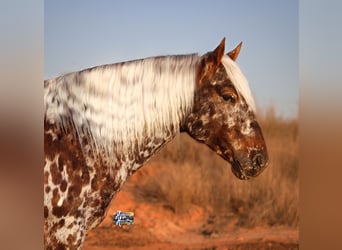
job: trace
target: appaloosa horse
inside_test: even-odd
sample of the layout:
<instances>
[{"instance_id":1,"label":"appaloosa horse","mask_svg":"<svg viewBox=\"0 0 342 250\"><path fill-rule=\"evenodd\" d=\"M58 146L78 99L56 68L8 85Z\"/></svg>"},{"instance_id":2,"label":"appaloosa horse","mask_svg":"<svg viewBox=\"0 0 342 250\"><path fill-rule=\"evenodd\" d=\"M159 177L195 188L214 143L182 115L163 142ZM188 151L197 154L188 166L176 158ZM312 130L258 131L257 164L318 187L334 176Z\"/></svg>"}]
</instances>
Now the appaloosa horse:
<instances>
[{"instance_id":1,"label":"appaloosa horse","mask_svg":"<svg viewBox=\"0 0 342 250\"><path fill-rule=\"evenodd\" d=\"M44 103L45 107L44 132L45 163L44 170L44 239L45 249L80 249L89 230L95 227L101 222L112 199L129 176L136 171L150 158L179 132L185 132L195 139L205 144L231 164L233 173L240 179L247 179L257 176L266 167L268 159L266 146L259 126L255 119L255 106L247 81L235 62L241 47L241 43L233 50L225 55L224 50L225 38L214 51L201 56L196 54L156 57L95 67L44 81Z\"/></svg>"}]
</instances>

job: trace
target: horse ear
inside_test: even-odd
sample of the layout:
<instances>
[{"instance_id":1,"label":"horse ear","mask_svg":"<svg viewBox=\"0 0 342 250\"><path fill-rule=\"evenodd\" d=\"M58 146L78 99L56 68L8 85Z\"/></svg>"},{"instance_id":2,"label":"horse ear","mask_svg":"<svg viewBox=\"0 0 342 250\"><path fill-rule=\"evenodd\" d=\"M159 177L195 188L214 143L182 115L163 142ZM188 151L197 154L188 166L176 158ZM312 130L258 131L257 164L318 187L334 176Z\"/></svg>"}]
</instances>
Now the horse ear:
<instances>
[{"instance_id":1,"label":"horse ear","mask_svg":"<svg viewBox=\"0 0 342 250\"><path fill-rule=\"evenodd\" d=\"M219 45L217 47L213 52L213 54L216 60L216 66L218 66L219 65L224 54L225 46L225 36L221 41Z\"/></svg>"},{"instance_id":2,"label":"horse ear","mask_svg":"<svg viewBox=\"0 0 342 250\"><path fill-rule=\"evenodd\" d=\"M225 39L224 37L218 46L215 50L207 53L208 54L203 55L201 59L201 63L199 65L198 74L197 79L198 77L198 83L199 85L203 84L206 80L211 78L214 75L218 68L221 62L221 60L224 54L225 43Z\"/></svg>"},{"instance_id":3,"label":"horse ear","mask_svg":"<svg viewBox=\"0 0 342 250\"><path fill-rule=\"evenodd\" d=\"M236 60L240 52L242 46L242 42L240 42L237 46L236 48L226 54L234 61L236 61Z\"/></svg>"}]
</instances>

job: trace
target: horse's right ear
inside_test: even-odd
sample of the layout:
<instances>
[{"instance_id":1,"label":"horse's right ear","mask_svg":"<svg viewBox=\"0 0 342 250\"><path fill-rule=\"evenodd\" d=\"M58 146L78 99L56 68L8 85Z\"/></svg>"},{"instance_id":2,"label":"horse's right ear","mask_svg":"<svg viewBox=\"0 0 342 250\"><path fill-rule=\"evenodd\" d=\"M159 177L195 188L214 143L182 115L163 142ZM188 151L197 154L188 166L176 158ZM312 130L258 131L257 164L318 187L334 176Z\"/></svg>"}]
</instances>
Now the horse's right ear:
<instances>
[{"instance_id":1,"label":"horse's right ear","mask_svg":"<svg viewBox=\"0 0 342 250\"><path fill-rule=\"evenodd\" d=\"M226 54L234 61L236 61L237 58L240 52L242 44L242 42L240 42L236 48Z\"/></svg>"}]
</instances>

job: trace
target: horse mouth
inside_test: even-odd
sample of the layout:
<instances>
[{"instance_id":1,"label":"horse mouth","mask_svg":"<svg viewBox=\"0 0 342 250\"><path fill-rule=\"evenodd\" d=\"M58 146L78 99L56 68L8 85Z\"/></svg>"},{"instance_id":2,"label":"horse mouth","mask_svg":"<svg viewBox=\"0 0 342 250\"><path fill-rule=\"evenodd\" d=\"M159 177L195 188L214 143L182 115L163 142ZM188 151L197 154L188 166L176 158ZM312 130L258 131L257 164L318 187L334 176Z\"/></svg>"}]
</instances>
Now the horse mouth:
<instances>
[{"instance_id":1,"label":"horse mouth","mask_svg":"<svg viewBox=\"0 0 342 250\"><path fill-rule=\"evenodd\" d=\"M239 161L233 157L231 151L227 151L223 154L220 152L217 153L225 160L228 161L231 165L231 169L233 173L238 179L243 180L247 180L251 178L251 176L247 175Z\"/></svg>"},{"instance_id":2,"label":"horse mouth","mask_svg":"<svg viewBox=\"0 0 342 250\"><path fill-rule=\"evenodd\" d=\"M255 177L259 175L267 165L267 157L265 158L260 158L261 154L257 154L252 158L254 159L245 158L245 159L241 161L235 156L231 150L226 150L223 154L222 151L216 151L218 155L220 155L224 160L229 162L231 165L231 169L233 173L238 179L243 180L248 180Z\"/></svg>"},{"instance_id":3,"label":"horse mouth","mask_svg":"<svg viewBox=\"0 0 342 250\"><path fill-rule=\"evenodd\" d=\"M226 150L223 154L222 151L219 150L215 152L223 158L223 159L231 164L231 169L233 173L238 179L242 180L246 180L250 179L250 176L247 175L243 169L242 166L238 160L234 157L232 151L230 150Z\"/></svg>"}]
</instances>

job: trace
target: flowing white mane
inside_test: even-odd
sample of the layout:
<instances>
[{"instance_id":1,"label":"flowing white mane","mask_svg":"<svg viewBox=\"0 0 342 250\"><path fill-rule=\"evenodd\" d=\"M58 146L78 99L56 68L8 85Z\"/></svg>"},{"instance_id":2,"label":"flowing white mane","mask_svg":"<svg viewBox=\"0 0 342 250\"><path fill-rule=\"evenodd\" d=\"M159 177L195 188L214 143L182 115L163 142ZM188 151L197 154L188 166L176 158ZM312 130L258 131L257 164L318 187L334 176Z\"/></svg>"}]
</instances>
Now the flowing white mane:
<instances>
[{"instance_id":1,"label":"flowing white mane","mask_svg":"<svg viewBox=\"0 0 342 250\"><path fill-rule=\"evenodd\" d=\"M92 138L95 150L112 154L115 149L134 150L134 145L142 145L144 138L157 135L166 137L165 133L170 133L179 128L180 123L185 114L189 112L192 107L195 87L197 65L200 57L196 54L190 55L156 57L122 63L100 66L85 70L71 73L45 81L44 103L45 107L45 119L51 123L55 123L59 128L63 129L71 123L75 128L78 135L87 134Z\"/></svg>"},{"instance_id":2,"label":"flowing white mane","mask_svg":"<svg viewBox=\"0 0 342 250\"><path fill-rule=\"evenodd\" d=\"M242 95L246 102L253 111L254 113L256 110L256 108L252 94L247 80L236 63L229 56L225 55L224 55L221 61L225 68L228 76L236 88L239 94Z\"/></svg>"}]
</instances>

